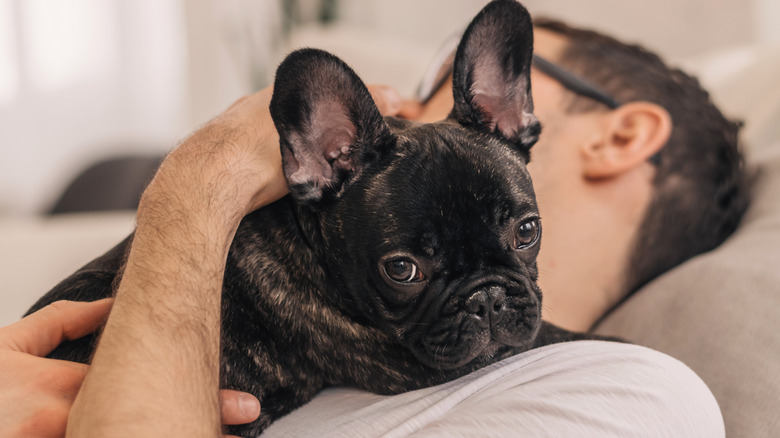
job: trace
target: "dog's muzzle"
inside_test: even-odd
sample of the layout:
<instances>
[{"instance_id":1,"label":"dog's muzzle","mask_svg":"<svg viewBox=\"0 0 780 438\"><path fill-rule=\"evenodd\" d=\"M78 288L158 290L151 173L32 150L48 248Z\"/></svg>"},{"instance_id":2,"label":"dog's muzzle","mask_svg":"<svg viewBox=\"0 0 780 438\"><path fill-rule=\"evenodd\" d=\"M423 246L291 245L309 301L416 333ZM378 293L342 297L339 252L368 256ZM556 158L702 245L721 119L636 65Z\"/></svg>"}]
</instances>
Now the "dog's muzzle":
<instances>
[{"instance_id":1,"label":"dog's muzzle","mask_svg":"<svg viewBox=\"0 0 780 438\"><path fill-rule=\"evenodd\" d=\"M520 285L511 280L508 284L492 283L483 284L473 289L462 302L462 307L468 318L473 318L475 326L490 331L491 340L505 345L518 346L526 344L535 336L540 315L540 301L537 294L524 285Z\"/></svg>"},{"instance_id":2,"label":"dog's muzzle","mask_svg":"<svg viewBox=\"0 0 780 438\"><path fill-rule=\"evenodd\" d=\"M421 337L417 345L422 348L417 353L418 357L425 356L431 365L441 368L452 368L465 364L481 354L489 354L501 347L519 347L531 344L539 330L541 322L541 295L536 285L526 279L514 276L492 275L487 278L483 277L460 285L452 292L438 315L430 320L429 328Z\"/></svg>"}]
</instances>

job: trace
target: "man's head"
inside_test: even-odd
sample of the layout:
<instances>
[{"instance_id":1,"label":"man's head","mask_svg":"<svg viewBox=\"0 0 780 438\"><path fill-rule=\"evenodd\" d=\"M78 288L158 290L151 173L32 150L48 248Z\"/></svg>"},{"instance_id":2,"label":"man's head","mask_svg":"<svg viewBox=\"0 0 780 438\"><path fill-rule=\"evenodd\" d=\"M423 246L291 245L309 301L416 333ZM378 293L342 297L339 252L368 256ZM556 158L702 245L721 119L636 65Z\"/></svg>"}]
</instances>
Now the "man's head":
<instances>
[{"instance_id":1,"label":"man's head","mask_svg":"<svg viewBox=\"0 0 780 438\"><path fill-rule=\"evenodd\" d=\"M695 79L678 70L667 67L657 56L635 45L629 45L594 32L576 29L555 21L536 20L534 52L613 97L620 104L614 109L595 99L572 92L557 79L535 67L531 74L535 113L544 127L538 144L534 147L528 167L533 179L546 236L539 257L540 284L545 295L545 318L567 328L585 330L625 297L640 286L692 256L714 248L734 231L748 203L746 176L737 142L738 124L724 118ZM422 119L435 120L452 103L446 102L447 91L441 90L423 107Z\"/></svg>"},{"instance_id":2,"label":"man's head","mask_svg":"<svg viewBox=\"0 0 780 438\"><path fill-rule=\"evenodd\" d=\"M565 39L565 44L558 55L558 64L593 84L626 106L636 102L650 102L666 110L671 120L671 130L665 143L655 156L652 196L634 241L622 288L629 293L666 271L691 257L716 247L735 230L747 206L749 197L747 179L738 143L739 124L724 117L697 80L678 69L668 67L659 57L637 45L629 45L595 32L573 28L563 23L549 20L536 20L537 33L546 32ZM594 100L568 92L563 103L568 114L610 111L605 105Z\"/></svg>"}]
</instances>

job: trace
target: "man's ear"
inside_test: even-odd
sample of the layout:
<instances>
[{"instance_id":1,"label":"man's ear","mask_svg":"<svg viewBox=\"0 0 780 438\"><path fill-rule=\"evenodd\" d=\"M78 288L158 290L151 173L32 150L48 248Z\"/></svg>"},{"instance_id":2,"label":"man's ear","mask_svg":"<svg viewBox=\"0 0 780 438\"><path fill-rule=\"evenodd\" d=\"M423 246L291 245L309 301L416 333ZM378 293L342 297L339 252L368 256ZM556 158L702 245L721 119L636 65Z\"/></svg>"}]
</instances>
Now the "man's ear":
<instances>
[{"instance_id":1,"label":"man's ear","mask_svg":"<svg viewBox=\"0 0 780 438\"><path fill-rule=\"evenodd\" d=\"M671 115L662 107L652 102L628 102L606 114L602 121L600 134L594 137L598 140L584 143L582 147L584 176L589 179L600 179L614 177L645 163L665 146L671 134L672 126Z\"/></svg>"},{"instance_id":2,"label":"man's ear","mask_svg":"<svg viewBox=\"0 0 780 438\"><path fill-rule=\"evenodd\" d=\"M525 8L514 0L498 0L490 3L479 13L467 28L456 52L453 69L453 90L454 106L450 116L464 126L499 136L512 143L527 156L532 145L539 139L540 125L533 113L533 103L531 95L530 72L533 44L533 30L530 16Z\"/></svg>"},{"instance_id":3,"label":"man's ear","mask_svg":"<svg viewBox=\"0 0 780 438\"><path fill-rule=\"evenodd\" d=\"M343 61L324 51L313 49L304 49L291 53L277 69L270 111L280 138L283 168L292 196L302 203L315 204L338 197L345 186L365 169L370 164L385 154L395 145L395 141L365 85Z\"/></svg>"}]
</instances>

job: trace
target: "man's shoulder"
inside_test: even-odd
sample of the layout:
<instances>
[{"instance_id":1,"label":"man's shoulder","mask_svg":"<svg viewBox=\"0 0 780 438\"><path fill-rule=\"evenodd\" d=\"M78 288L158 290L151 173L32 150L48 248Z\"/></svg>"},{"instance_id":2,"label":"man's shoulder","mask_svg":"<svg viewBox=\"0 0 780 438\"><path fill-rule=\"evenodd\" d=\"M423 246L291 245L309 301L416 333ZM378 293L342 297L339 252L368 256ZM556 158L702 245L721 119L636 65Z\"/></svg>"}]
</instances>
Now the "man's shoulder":
<instances>
[{"instance_id":1,"label":"man's shoulder","mask_svg":"<svg viewBox=\"0 0 780 438\"><path fill-rule=\"evenodd\" d=\"M437 386L388 397L350 389L338 388L325 391L308 404L272 425L266 432L270 436L306 436L311 433L320 436L518 436L524 433L533 436L724 436L723 423L717 403L707 387L696 374L679 361L664 354L641 346L601 341L578 341L550 345L525 352L479 370L462 378Z\"/></svg>"}]
</instances>

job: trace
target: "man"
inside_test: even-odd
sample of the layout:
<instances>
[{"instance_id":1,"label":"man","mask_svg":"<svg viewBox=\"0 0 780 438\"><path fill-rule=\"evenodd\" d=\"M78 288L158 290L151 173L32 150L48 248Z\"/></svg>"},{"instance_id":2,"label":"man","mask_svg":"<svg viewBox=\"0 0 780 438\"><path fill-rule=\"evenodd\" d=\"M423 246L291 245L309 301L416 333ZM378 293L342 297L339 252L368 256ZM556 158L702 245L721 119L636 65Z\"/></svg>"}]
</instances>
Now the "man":
<instances>
[{"instance_id":1,"label":"man","mask_svg":"<svg viewBox=\"0 0 780 438\"><path fill-rule=\"evenodd\" d=\"M580 75L617 100L614 105L572 92L547 73L535 69L531 77L537 116L545 127L539 143L534 147L530 166L546 231L539 260L540 283L545 295L545 318L568 329L586 330L630 292L676 264L721 242L736 226L747 202L742 166L736 143L736 126L721 116L695 81L663 65L653 55L599 35L572 29L555 22L540 22L535 31L535 53ZM101 436L120 430L130 436L149 433L213 436L219 433L216 363L218 359L219 292L224 259L233 232L242 215L286 193L278 162L278 142L267 114L268 90L241 100L187 140L169 156L145 194L139 209L137 236L94 362L71 413L68 433ZM446 85L422 107L405 104L402 111L428 121L442 119L451 106ZM93 328L107 310L106 302L86 309L80 331L64 329L65 337L76 337ZM44 388L60 396L59 412L66 412L85 371L81 368L66 389ZM44 363L30 355L41 354L58 342L56 338L13 355L29 363ZM0 333L0 340L18 345L31 332L12 325ZM227 408L227 419L251 420L251 413L242 417ZM183 388L172 385L182 373L190 384ZM0 405L4 422L6 410L14 399ZM384 109L398 107L398 102L387 101ZM19 380L2 383L10 389ZM233 404L236 394L226 396ZM67 365L57 364L60 373Z\"/></svg>"},{"instance_id":2,"label":"man","mask_svg":"<svg viewBox=\"0 0 780 438\"><path fill-rule=\"evenodd\" d=\"M739 125L724 118L695 79L678 70L668 68L657 56L637 46L627 45L595 32L572 28L560 22L539 19L535 23L535 54L553 62L553 70L537 61L531 73L535 111L544 128L538 144L534 146L528 167L533 180L544 225L544 240L538 261L547 320L572 330L586 331L616 304L650 280L695 255L716 247L735 230L749 200L746 175L737 140ZM448 82L424 106L404 110L426 122L441 119L453 104ZM562 85L555 63L587 80L589 91L580 83L570 85L576 93Z\"/></svg>"}]
</instances>

